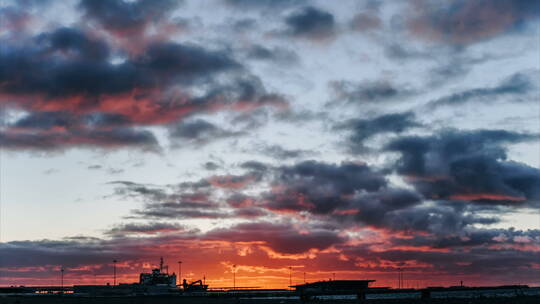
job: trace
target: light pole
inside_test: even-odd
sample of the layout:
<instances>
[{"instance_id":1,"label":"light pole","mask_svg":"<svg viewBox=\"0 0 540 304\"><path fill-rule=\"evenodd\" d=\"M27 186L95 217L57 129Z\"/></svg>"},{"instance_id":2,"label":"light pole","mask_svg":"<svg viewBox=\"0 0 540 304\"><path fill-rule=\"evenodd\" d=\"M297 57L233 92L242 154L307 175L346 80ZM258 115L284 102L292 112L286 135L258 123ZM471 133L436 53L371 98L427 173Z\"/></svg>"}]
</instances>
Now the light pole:
<instances>
[{"instance_id":1,"label":"light pole","mask_svg":"<svg viewBox=\"0 0 540 304\"><path fill-rule=\"evenodd\" d=\"M178 261L179 273L179 280L180 284L182 282L182 278L181 267L182 261Z\"/></svg>"},{"instance_id":2,"label":"light pole","mask_svg":"<svg viewBox=\"0 0 540 304\"><path fill-rule=\"evenodd\" d=\"M306 272L304 272L304 284L306 284Z\"/></svg>"},{"instance_id":3,"label":"light pole","mask_svg":"<svg viewBox=\"0 0 540 304\"><path fill-rule=\"evenodd\" d=\"M117 261L115 258L113 261L113 286L117 285L116 284L116 265Z\"/></svg>"},{"instance_id":4,"label":"light pole","mask_svg":"<svg viewBox=\"0 0 540 304\"><path fill-rule=\"evenodd\" d=\"M290 273L288 274L290 274L289 283L289 288L293 289L292 288L292 266L289 266Z\"/></svg>"},{"instance_id":5,"label":"light pole","mask_svg":"<svg viewBox=\"0 0 540 304\"><path fill-rule=\"evenodd\" d=\"M61 272L61 293L63 293L64 289L64 270L63 265L60 270Z\"/></svg>"},{"instance_id":6,"label":"light pole","mask_svg":"<svg viewBox=\"0 0 540 304\"><path fill-rule=\"evenodd\" d=\"M234 264L233 267L233 290L235 290L236 283L235 282L236 265L237 264Z\"/></svg>"}]
</instances>

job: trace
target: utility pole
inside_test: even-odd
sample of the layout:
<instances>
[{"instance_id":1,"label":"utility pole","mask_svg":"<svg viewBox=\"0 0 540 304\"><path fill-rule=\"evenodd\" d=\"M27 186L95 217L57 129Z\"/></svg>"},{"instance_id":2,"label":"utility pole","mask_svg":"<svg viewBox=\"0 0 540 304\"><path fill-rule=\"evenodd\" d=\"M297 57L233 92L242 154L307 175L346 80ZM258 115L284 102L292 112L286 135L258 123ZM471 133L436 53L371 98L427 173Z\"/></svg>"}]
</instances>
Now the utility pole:
<instances>
[{"instance_id":1,"label":"utility pole","mask_svg":"<svg viewBox=\"0 0 540 304\"><path fill-rule=\"evenodd\" d=\"M182 278L181 267L182 261L178 261L179 273L179 282L182 282Z\"/></svg>"},{"instance_id":2,"label":"utility pole","mask_svg":"<svg viewBox=\"0 0 540 304\"><path fill-rule=\"evenodd\" d=\"M116 265L117 261L115 258L113 261L113 286L117 285L116 284Z\"/></svg>"}]
</instances>

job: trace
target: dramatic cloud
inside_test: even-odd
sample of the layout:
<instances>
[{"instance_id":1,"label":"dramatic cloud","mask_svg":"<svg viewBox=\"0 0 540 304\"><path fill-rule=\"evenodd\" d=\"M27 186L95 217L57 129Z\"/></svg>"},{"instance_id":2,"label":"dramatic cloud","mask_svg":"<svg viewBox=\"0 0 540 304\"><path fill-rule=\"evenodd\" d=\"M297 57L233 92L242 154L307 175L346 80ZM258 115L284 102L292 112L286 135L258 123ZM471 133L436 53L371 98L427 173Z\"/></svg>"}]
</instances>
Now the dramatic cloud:
<instances>
[{"instance_id":1,"label":"dramatic cloud","mask_svg":"<svg viewBox=\"0 0 540 304\"><path fill-rule=\"evenodd\" d=\"M436 199L440 198L471 201L518 204L526 202L537 204L539 198L540 170L521 164L506 160L507 156L504 144L515 143L539 139L537 135L522 134L500 130L480 130L478 131L444 131L439 134L423 137L415 136L399 138L394 140L387 145L386 150L399 152L401 156L397 163L397 170L400 174L404 175L427 197Z\"/></svg>"},{"instance_id":2,"label":"dramatic cloud","mask_svg":"<svg viewBox=\"0 0 540 304\"><path fill-rule=\"evenodd\" d=\"M339 236L335 232L320 230L311 230L305 233L300 233L293 228L287 225L275 224L263 222L257 223L246 223L237 225L227 229L218 229L208 232L205 236L206 239L226 240L234 242L262 242L262 245L268 246L274 251L287 254L296 254L303 253L312 249L322 250L339 243L343 243L345 239Z\"/></svg>"},{"instance_id":3,"label":"dramatic cloud","mask_svg":"<svg viewBox=\"0 0 540 304\"><path fill-rule=\"evenodd\" d=\"M398 113L379 116L372 119L351 119L335 126L335 129L342 130L340 129L348 130L352 133L349 138L349 143L353 151L359 151L364 149L364 141L369 138L382 133L401 133L410 129L422 126L421 124L415 121L414 113L410 112Z\"/></svg>"},{"instance_id":4,"label":"dramatic cloud","mask_svg":"<svg viewBox=\"0 0 540 304\"><path fill-rule=\"evenodd\" d=\"M386 179L380 174L373 171L366 165L350 163L344 163L337 165L322 163L314 161L306 161L291 167L283 167L278 170L274 184L275 191L267 194L265 198L267 202L266 207L272 210L283 211L292 211L296 212L307 211L314 213L327 213L339 208L347 207L347 196L352 196L357 191L376 191L386 185Z\"/></svg>"},{"instance_id":5,"label":"dramatic cloud","mask_svg":"<svg viewBox=\"0 0 540 304\"><path fill-rule=\"evenodd\" d=\"M105 42L74 28L60 28L49 33L44 33L32 38L25 49L7 43L0 51L0 63L1 103L13 109L29 111L29 115L3 130L2 138L8 148L62 149L77 145L103 147L129 145L151 146L157 144L151 132L132 129L128 126L157 125L174 122L197 112L211 112L223 109L238 111L249 111L262 106L269 105L282 108L286 107L286 100L277 94L267 93L259 78L249 75L243 76L242 67L225 51L211 51L199 46L165 42L151 43L143 53L127 58L122 63L111 62L111 50ZM215 82L215 78L222 72L230 72L235 75L229 83ZM202 94L190 95L190 86L203 85Z\"/></svg>"},{"instance_id":6,"label":"dramatic cloud","mask_svg":"<svg viewBox=\"0 0 540 304\"><path fill-rule=\"evenodd\" d=\"M97 46L90 48L86 45L91 44L83 34L70 29L60 29L55 32L42 36L35 47L23 50L6 46L0 54L0 64L3 68L0 77L4 102L16 102L18 106L30 109L64 110L89 112L94 111L111 111L111 95L116 97L116 103L126 103L142 111L146 107L150 108L145 112L156 112L160 109L174 110L179 111L179 105L175 105L173 100L167 101L151 100L152 89L175 82L191 83L209 78L214 73L240 67L226 53L220 52L208 51L198 46L184 45L173 43L159 43L151 45L144 54L119 64L111 64L105 54L107 49L98 42L94 42ZM76 53L71 57L55 53L62 50L72 50ZM136 115L117 105L117 109L125 114ZM57 35L66 36L66 32L69 37L64 37L55 42ZM189 112L189 107L183 106L183 112Z\"/></svg>"}]
</instances>

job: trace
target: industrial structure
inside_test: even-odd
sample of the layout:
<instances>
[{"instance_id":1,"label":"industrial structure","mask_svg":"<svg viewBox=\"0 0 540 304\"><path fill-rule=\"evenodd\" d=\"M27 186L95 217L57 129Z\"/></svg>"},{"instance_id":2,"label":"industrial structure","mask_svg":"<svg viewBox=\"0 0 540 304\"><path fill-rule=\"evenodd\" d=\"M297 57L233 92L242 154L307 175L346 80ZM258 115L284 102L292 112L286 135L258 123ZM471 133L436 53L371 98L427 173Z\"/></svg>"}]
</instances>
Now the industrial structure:
<instances>
[{"instance_id":1,"label":"industrial structure","mask_svg":"<svg viewBox=\"0 0 540 304\"><path fill-rule=\"evenodd\" d=\"M369 287L369 283L375 282L375 280L330 280L328 281L321 281L289 286L295 289L296 293L299 294L302 299L307 300L316 295L331 295L352 294L357 295L357 299L365 299L365 294Z\"/></svg>"}]
</instances>

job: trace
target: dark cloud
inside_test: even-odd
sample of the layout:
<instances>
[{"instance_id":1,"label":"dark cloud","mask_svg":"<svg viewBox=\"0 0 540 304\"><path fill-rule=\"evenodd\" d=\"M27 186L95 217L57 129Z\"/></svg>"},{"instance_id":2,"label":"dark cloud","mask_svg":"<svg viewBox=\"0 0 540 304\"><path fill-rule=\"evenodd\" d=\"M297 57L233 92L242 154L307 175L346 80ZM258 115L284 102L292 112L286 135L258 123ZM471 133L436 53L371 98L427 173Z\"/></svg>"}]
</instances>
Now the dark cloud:
<instances>
[{"instance_id":1,"label":"dark cloud","mask_svg":"<svg viewBox=\"0 0 540 304\"><path fill-rule=\"evenodd\" d=\"M429 103L429 106L433 107L446 106L452 106L461 105L470 102L484 102L488 101L490 102L494 99L500 96L516 96L523 95L531 91L534 87L533 83L526 74L520 73L516 73L503 81L495 87L487 88L479 88L471 89L452 94L451 95L440 98Z\"/></svg>"},{"instance_id":2,"label":"dark cloud","mask_svg":"<svg viewBox=\"0 0 540 304\"><path fill-rule=\"evenodd\" d=\"M221 166L218 164L214 162L209 161L209 162L204 163L203 167L207 170L213 171L219 169Z\"/></svg>"},{"instance_id":3,"label":"dark cloud","mask_svg":"<svg viewBox=\"0 0 540 304\"><path fill-rule=\"evenodd\" d=\"M419 1L413 2L415 14L408 22L409 29L415 35L427 40L460 45L467 45L498 36L513 31L517 31L523 28L528 20L540 18L540 4L534 0L515 1L509 0L492 1L486 0L467 1L461 0L446 3Z\"/></svg>"},{"instance_id":4,"label":"dark cloud","mask_svg":"<svg viewBox=\"0 0 540 304\"><path fill-rule=\"evenodd\" d=\"M240 167L246 169L257 172L263 173L268 170L269 170L269 166L266 164L256 161L248 161L241 164Z\"/></svg>"},{"instance_id":5,"label":"dark cloud","mask_svg":"<svg viewBox=\"0 0 540 304\"><path fill-rule=\"evenodd\" d=\"M236 217L248 219L253 219L262 217L268 215L268 213L265 209L261 208L241 208L236 210L235 209L234 216Z\"/></svg>"},{"instance_id":6,"label":"dark cloud","mask_svg":"<svg viewBox=\"0 0 540 304\"><path fill-rule=\"evenodd\" d=\"M424 232L432 235L443 236L450 235L458 233L475 224L491 224L499 222L498 218L486 217L480 215L468 214L450 206L446 206L437 204L430 206L420 205L421 199L419 195L407 190L395 190L388 193L380 193L362 198L354 203L358 204L358 212L355 217L356 220L364 224L397 232L415 234L418 232Z\"/></svg>"},{"instance_id":7,"label":"dark cloud","mask_svg":"<svg viewBox=\"0 0 540 304\"><path fill-rule=\"evenodd\" d=\"M293 149L286 149L281 146L277 145L264 145L259 149L262 155L280 160L283 160L293 158L297 158L312 154L309 150Z\"/></svg>"},{"instance_id":8,"label":"dark cloud","mask_svg":"<svg viewBox=\"0 0 540 304\"><path fill-rule=\"evenodd\" d=\"M11 108L23 109L30 114L9 126L2 135L3 140L10 149L25 148L63 149L76 146L80 141L82 146L149 146L157 143L152 134L146 131L137 130L131 126L171 124L197 112L213 112L224 109L245 112L268 105L284 108L288 105L282 96L266 91L260 79L245 72L228 51L208 50L200 46L165 42L152 42L142 53L131 56L118 63L111 63L111 53L107 44L75 28L60 28L48 33L43 33L31 39L24 48L7 43L0 51L0 78L2 98L1 102ZM198 96L189 96L190 89L194 84L198 84ZM233 74L224 81L217 81L217 76L225 72ZM178 94L178 86L182 86L186 93Z\"/></svg>"},{"instance_id":9,"label":"dark cloud","mask_svg":"<svg viewBox=\"0 0 540 304\"><path fill-rule=\"evenodd\" d=\"M177 232L182 231L186 228L184 226L177 224L161 222L151 222L149 223L131 223L119 225L116 226L107 231L106 230L106 234L113 235L119 235L123 236L131 234L154 234L172 232Z\"/></svg>"},{"instance_id":10,"label":"dark cloud","mask_svg":"<svg viewBox=\"0 0 540 304\"><path fill-rule=\"evenodd\" d=\"M51 33L46 33L38 36L37 39L40 43L49 47L50 51L58 51L67 52L73 55L88 59L101 60L108 58L110 54L109 47L102 41L90 38L83 32L78 29L63 27L65 28L60 28Z\"/></svg>"},{"instance_id":11,"label":"dark cloud","mask_svg":"<svg viewBox=\"0 0 540 304\"><path fill-rule=\"evenodd\" d=\"M185 208L179 204L176 207L169 204L165 206L149 206L148 208L139 210L134 210L133 214L137 217L148 219L193 219L217 219L230 217L231 213L215 210L207 210L193 209Z\"/></svg>"},{"instance_id":12,"label":"dark cloud","mask_svg":"<svg viewBox=\"0 0 540 304\"><path fill-rule=\"evenodd\" d=\"M65 130L105 130L117 127L125 126L131 124L128 118L120 114L98 113L93 113L81 115L74 114L67 111L60 111L58 112L34 112L22 117L13 123L9 125L12 129L30 131L49 131L62 129Z\"/></svg>"},{"instance_id":13,"label":"dark cloud","mask_svg":"<svg viewBox=\"0 0 540 304\"><path fill-rule=\"evenodd\" d=\"M214 86L204 95L197 98L193 98L193 104L207 108L209 110L213 109L226 108L233 110L249 112L263 106L268 105L274 106L285 110L288 106L287 100L281 95L274 93L268 93L260 79L254 76L249 75L247 76L233 79L230 83L223 85L218 85Z\"/></svg>"},{"instance_id":14,"label":"dark cloud","mask_svg":"<svg viewBox=\"0 0 540 304\"><path fill-rule=\"evenodd\" d=\"M139 0L135 1L113 0L81 0L80 5L88 19L96 22L104 28L117 34L139 34L145 30L147 25L151 23L157 23L168 15L179 5L184 2L181 0Z\"/></svg>"},{"instance_id":15,"label":"dark cloud","mask_svg":"<svg viewBox=\"0 0 540 304\"><path fill-rule=\"evenodd\" d=\"M199 46L191 45L184 45L168 42L170 43L156 43L149 46L145 54L137 59L136 62L142 68L150 71L154 71L167 77L172 77L178 80L192 82L194 77L203 77L218 71L237 68L241 66L234 61L229 53L222 51L209 51Z\"/></svg>"},{"instance_id":16,"label":"dark cloud","mask_svg":"<svg viewBox=\"0 0 540 304\"><path fill-rule=\"evenodd\" d=\"M222 208L220 204L213 199L212 194L207 188L212 184L208 181L204 180L196 183L184 183L176 187L172 186L162 187L142 184L125 181L117 181L109 183L117 186L114 194L123 198L143 202L143 208L132 210L133 218L154 219L178 219L201 218L225 218L231 215L230 211Z\"/></svg>"},{"instance_id":17,"label":"dark cloud","mask_svg":"<svg viewBox=\"0 0 540 304\"><path fill-rule=\"evenodd\" d=\"M231 26L233 30L239 32L243 32L255 29L258 25L256 20L251 18L245 18L234 22Z\"/></svg>"},{"instance_id":18,"label":"dark cloud","mask_svg":"<svg viewBox=\"0 0 540 304\"><path fill-rule=\"evenodd\" d=\"M236 192L227 198L227 202L231 207L239 209L240 208L250 207L254 205L256 200L252 197Z\"/></svg>"},{"instance_id":19,"label":"dark cloud","mask_svg":"<svg viewBox=\"0 0 540 304\"><path fill-rule=\"evenodd\" d=\"M436 273L437 279L440 280L440 273L454 274L458 273L462 276L470 276L470 280L474 280L473 277L480 276L483 284L487 282L508 282L511 275L512 280L521 280L530 281L537 274L536 270L530 272L526 271L534 264L533 260L538 258L538 252L502 247L496 250L484 247L451 251L440 250L442 251L409 248L408 250L401 250L398 246L396 249L382 250L378 252L369 250L361 246L343 248L344 255L359 258L357 265L364 271L370 271L395 272L396 269L405 267L405 271L413 273L417 270L420 274L417 279L424 280L428 272ZM523 276L512 271L511 269L522 269ZM455 279L452 275L447 284L453 284ZM430 271L425 271L427 266ZM507 259L509 263L505 263Z\"/></svg>"},{"instance_id":20,"label":"dark cloud","mask_svg":"<svg viewBox=\"0 0 540 304\"><path fill-rule=\"evenodd\" d=\"M413 128L419 127L423 126L420 123L416 122L414 113L410 112L388 114L369 119L352 119L336 125L334 128L338 130L350 130L352 133L349 138L349 144L354 152L364 149L364 141L376 135L383 133L401 133Z\"/></svg>"},{"instance_id":21,"label":"dark cloud","mask_svg":"<svg viewBox=\"0 0 540 304\"><path fill-rule=\"evenodd\" d=\"M537 135L524 134L500 130L454 131L450 130L441 132L432 136L421 137L417 136L405 137L393 140L387 145L386 150L399 152L401 156L396 164L397 171L408 178L411 183L428 198L441 198L471 201L518 204L528 201L533 202L539 200L540 170L522 164L506 160L507 156L505 145L538 139Z\"/></svg>"},{"instance_id":22,"label":"dark cloud","mask_svg":"<svg viewBox=\"0 0 540 304\"><path fill-rule=\"evenodd\" d=\"M417 235L408 240L394 238L390 241L396 245L428 246L439 249L448 248L459 248L475 246L497 246L502 245L507 247L522 248L540 239L540 230L516 230L515 228L503 229L491 228L493 229L467 227L459 232L460 235L432 236L427 236Z\"/></svg>"},{"instance_id":23,"label":"dark cloud","mask_svg":"<svg viewBox=\"0 0 540 304\"><path fill-rule=\"evenodd\" d=\"M16 241L0 244L0 250L2 253L2 266L22 267L35 266L60 265L67 267L75 267L83 265L102 264L106 264L115 259L121 258L126 259L137 259L141 252L131 251L121 251L126 248L115 247L113 244L108 244L100 239L85 238L83 239L49 240L33 241Z\"/></svg>"},{"instance_id":24,"label":"dark cloud","mask_svg":"<svg viewBox=\"0 0 540 304\"><path fill-rule=\"evenodd\" d=\"M285 22L287 26L285 33L290 36L318 40L332 38L335 34L335 23L334 16L330 13L314 7L306 7L298 11L297 11L285 18Z\"/></svg>"},{"instance_id":25,"label":"dark cloud","mask_svg":"<svg viewBox=\"0 0 540 304\"><path fill-rule=\"evenodd\" d=\"M210 184L211 184L215 187L227 189L240 189L244 188L253 183L258 181L262 178L262 174L254 171L244 175L226 175L214 176L207 178Z\"/></svg>"},{"instance_id":26,"label":"dark cloud","mask_svg":"<svg viewBox=\"0 0 540 304\"><path fill-rule=\"evenodd\" d=\"M293 64L298 63L299 57L294 51L282 48L276 47L271 49L260 45L255 45L250 49L249 49L247 54L248 58L253 59L264 61L269 61L282 64Z\"/></svg>"},{"instance_id":27,"label":"dark cloud","mask_svg":"<svg viewBox=\"0 0 540 304\"><path fill-rule=\"evenodd\" d=\"M388 184L384 175L361 164L345 163L335 165L311 161L299 163L293 166L265 169L266 174L271 176L272 191L264 192L257 196L251 196L243 194L235 194L228 199L228 204L234 208L264 207L279 214L289 214L312 217L331 225L344 227L365 226L397 232L414 234L420 232L443 237L469 229L478 224L487 225L496 223L500 220L495 217L490 217L475 212L488 210L497 213L503 211L497 207L487 209L445 200L436 200L426 205L424 194L430 195L424 191L417 192L413 190L397 188ZM506 135L494 133L488 136L503 139ZM534 191L531 183L527 191ZM524 181L520 180L516 184Z\"/></svg>"},{"instance_id":28,"label":"dark cloud","mask_svg":"<svg viewBox=\"0 0 540 304\"><path fill-rule=\"evenodd\" d=\"M352 196L358 191L376 191L386 186L387 182L383 176L365 165L352 163L344 163L337 165L313 161L305 161L292 166L279 168L276 173L274 183L276 190L263 196L268 209L279 211L292 211L296 212L307 211L317 214L325 214L346 206L348 202L348 197Z\"/></svg>"},{"instance_id":29,"label":"dark cloud","mask_svg":"<svg viewBox=\"0 0 540 304\"><path fill-rule=\"evenodd\" d=\"M363 225L402 233L415 235L419 232L427 233L432 236L442 237L455 234L470 228L475 224L489 224L498 223L498 219L471 213L470 210L460 205L443 204L437 203L426 205L422 196L412 190L393 188L385 188L374 192L358 194L346 200L339 208L327 213L333 220L341 224L351 225L351 221Z\"/></svg>"},{"instance_id":30,"label":"dark cloud","mask_svg":"<svg viewBox=\"0 0 540 304\"><path fill-rule=\"evenodd\" d=\"M21 118L12 124L13 127L19 129L43 129L48 130L56 128L70 128L74 126L78 123L76 119L66 112L35 112Z\"/></svg>"},{"instance_id":31,"label":"dark cloud","mask_svg":"<svg viewBox=\"0 0 540 304\"><path fill-rule=\"evenodd\" d=\"M38 150L48 151L59 150L68 148L85 147L93 148L94 147L112 149L126 147L136 147L150 151L159 151L159 146L157 141L152 133L148 131L128 129L114 129L110 130L75 131L71 132L35 133L22 133L0 132L0 144L3 148L11 150Z\"/></svg>"},{"instance_id":32,"label":"dark cloud","mask_svg":"<svg viewBox=\"0 0 540 304\"><path fill-rule=\"evenodd\" d=\"M142 199L147 200L144 208L131 211L135 216L146 219L178 219L201 218L225 218L231 214L225 210L219 209L219 205L211 200L207 193L194 193L190 194L186 193L174 193L163 196L159 196L161 200L157 200L149 201L154 196L151 194Z\"/></svg>"},{"instance_id":33,"label":"dark cloud","mask_svg":"<svg viewBox=\"0 0 540 304\"><path fill-rule=\"evenodd\" d=\"M191 82L207 78L214 73L240 67L225 51L209 51L199 46L157 42L149 46L143 54L119 64L109 63L103 43L92 41L87 36L74 29L63 28L51 33L39 35L35 46L22 49L10 48L8 44L0 54L0 79L4 84L1 90L6 94L22 95L43 94L45 100L62 96L63 98L82 95L88 98L82 106L92 106L99 102L98 97L103 94L113 94L126 93L136 89L146 89L166 84L172 81ZM79 56L73 58L63 54L57 56L49 51L52 46L54 50L74 50Z\"/></svg>"},{"instance_id":34,"label":"dark cloud","mask_svg":"<svg viewBox=\"0 0 540 304\"><path fill-rule=\"evenodd\" d=\"M410 89L403 87L399 87L387 82L377 81L379 82L370 82L356 83L348 81L335 81L330 83L330 87L334 91L337 101L342 101L355 104L382 102L392 100L398 100L407 97L413 93Z\"/></svg>"},{"instance_id":35,"label":"dark cloud","mask_svg":"<svg viewBox=\"0 0 540 304\"><path fill-rule=\"evenodd\" d=\"M449 83L450 81L462 78L468 74L474 67L492 60L497 59L495 56L488 54L484 54L480 56L472 56L462 50L463 49L458 48L442 56L446 58L436 66L430 69L428 77L430 77L430 81L433 86L437 86L442 84ZM433 50L429 56L435 58Z\"/></svg>"},{"instance_id":36,"label":"dark cloud","mask_svg":"<svg viewBox=\"0 0 540 304\"><path fill-rule=\"evenodd\" d=\"M170 128L170 136L175 139L179 140L178 145L189 144L196 144L200 145L219 139L239 136L245 134L242 132L235 132L222 129L211 123L201 119L190 121L184 121Z\"/></svg>"},{"instance_id":37,"label":"dark cloud","mask_svg":"<svg viewBox=\"0 0 540 304\"><path fill-rule=\"evenodd\" d=\"M385 53L388 58L393 59L399 62L406 60L413 59L427 59L432 57L433 55L432 53L423 49L417 49L407 46L402 43L394 43L396 42L388 44L385 48Z\"/></svg>"},{"instance_id":38,"label":"dark cloud","mask_svg":"<svg viewBox=\"0 0 540 304\"><path fill-rule=\"evenodd\" d=\"M312 249L322 250L336 244L343 243L345 238L338 236L337 232L331 231L319 230L311 229L309 233L300 233L289 225L264 222L258 222L256 223L247 223L239 224L230 228L215 229L208 232L205 236L206 239L225 240L236 242L262 242L276 252L288 254L298 254L306 252Z\"/></svg>"}]
</instances>

